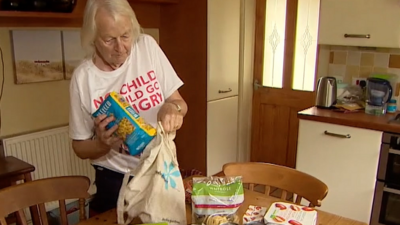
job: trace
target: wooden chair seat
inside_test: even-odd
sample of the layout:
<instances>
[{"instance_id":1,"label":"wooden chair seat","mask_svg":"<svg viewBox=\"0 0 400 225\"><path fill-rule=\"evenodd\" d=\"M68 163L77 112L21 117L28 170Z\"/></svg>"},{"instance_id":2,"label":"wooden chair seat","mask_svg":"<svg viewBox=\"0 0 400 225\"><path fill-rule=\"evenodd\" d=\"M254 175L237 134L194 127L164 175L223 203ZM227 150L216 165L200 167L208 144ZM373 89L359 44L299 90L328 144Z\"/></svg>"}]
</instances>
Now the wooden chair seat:
<instances>
[{"instance_id":1,"label":"wooden chair seat","mask_svg":"<svg viewBox=\"0 0 400 225\"><path fill-rule=\"evenodd\" d=\"M44 203L56 201L59 201L61 224L66 225L68 224L65 200L68 199L79 199L80 220L85 220L85 201L89 196L88 190L90 185L90 179L84 176L66 176L64 177L56 177L37 180L8 187L0 190L0 225L6 225L7 223L5 217L11 213L17 212L21 218L21 221L23 225L27 224L26 218L23 209L34 205L38 205L40 214L41 222L44 225L48 225L46 210Z\"/></svg>"},{"instance_id":2,"label":"wooden chair seat","mask_svg":"<svg viewBox=\"0 0 400 225\"><path fill-rule=\"evenodd\" d=\"M252 162L246 162L244 163L228 163L223 166L223 171L226 176L242 176L242 180L244 184L249 184L249 189L254 191L254 185L265 185L264 194L270 195L271 186L282 190L281 197L282 200L287 200L288 194L293 194L298 195L294 201L296 204L300 204L303 198L309 202L309 206L313 207L316 206L321 206L321 203L328 193L328 189L327 185L318 179L310 175L288 167L266 163Z\"/></svg>"}]
</instances>

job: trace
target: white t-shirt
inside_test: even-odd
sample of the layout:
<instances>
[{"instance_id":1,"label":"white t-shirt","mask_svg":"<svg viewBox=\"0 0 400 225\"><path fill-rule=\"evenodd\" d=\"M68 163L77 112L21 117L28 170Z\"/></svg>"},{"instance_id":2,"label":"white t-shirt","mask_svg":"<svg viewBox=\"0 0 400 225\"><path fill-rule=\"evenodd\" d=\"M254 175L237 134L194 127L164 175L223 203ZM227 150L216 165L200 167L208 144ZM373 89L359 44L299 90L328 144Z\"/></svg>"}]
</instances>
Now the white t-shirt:
<instances>
[{"instance_id":1,"label":"white t-shirt","mask_svg":"<svg viewBox=\"0 0 400 225\"><path fill-rule=\"evenodd\" d=\"M155 40L150 36L145 34L141 34L133 45L129 56L121 67L113 71L107 72L101 70L96 67L91 59L83 61L75 70L71 79L70 88L70 109L69 128L70 138L77 140L84 140L89 139L93 136L94 128L94 121L91 114L95 112L108 94L112 91L119 92L146 121L156 128L157 124L157 114L164 101L183 85L183 83L176 73L165 55ZM125 154L121 154L118 150L111 150L109 153L97 159L92 161L93 164L105 167L111 170L123 173L137 166L139 159L135 157Z\"/></svg>"}]
</instances>

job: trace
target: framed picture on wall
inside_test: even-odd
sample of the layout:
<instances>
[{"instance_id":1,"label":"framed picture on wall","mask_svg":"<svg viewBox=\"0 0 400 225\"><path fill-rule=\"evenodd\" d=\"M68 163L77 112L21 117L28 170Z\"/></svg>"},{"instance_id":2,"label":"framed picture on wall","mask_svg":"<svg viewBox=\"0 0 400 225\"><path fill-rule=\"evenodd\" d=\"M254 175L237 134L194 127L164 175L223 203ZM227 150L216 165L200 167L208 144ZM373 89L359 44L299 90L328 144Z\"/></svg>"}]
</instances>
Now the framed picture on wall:
<instances>
[{"instance_id":1,"label":"framed picture on wall","mask_svg":"<svg viewBox=\"0 0 400 225\"><path fill-rule=\"evenodd\" d=\"M64 79L64 70L61 39L61 32L58 30L10 30L14 61L15 81L17 84L21 84L41 82L61 80Z\"/></svg>"},{"instance_id":2,"label":"framed picture on wall","mask_svg":"<svg viewBox=\"0 0 400 225\"><path fill-rule=\"evenodd\" d=\"M63 48L64 52L65 74L65 79L69 80L72 76L74 70L80 63L84 58L85 55L83 50L81 46L80 33L80 29L78 30L63 30L62 32Z\"/></svg>"}]
</instances>

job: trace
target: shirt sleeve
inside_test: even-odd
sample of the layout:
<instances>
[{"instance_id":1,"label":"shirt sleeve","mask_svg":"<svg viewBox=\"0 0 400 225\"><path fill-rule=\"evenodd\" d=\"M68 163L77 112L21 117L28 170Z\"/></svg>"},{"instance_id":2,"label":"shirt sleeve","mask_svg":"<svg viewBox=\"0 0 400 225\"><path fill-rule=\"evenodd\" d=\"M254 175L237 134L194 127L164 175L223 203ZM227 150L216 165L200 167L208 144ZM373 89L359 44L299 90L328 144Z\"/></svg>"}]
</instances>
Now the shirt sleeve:
<instances>
[{"instance_id":1,"label":"shirt sleeve","mask_svg":"<svg viewBox=\"0 0 400 225\"><path fill-rule=\"evenodd\" d=\"M150 36L148 36L149 41L152 46L155 62L155 72L158 79L165 99L169 98L170 96L184 84L175 71L173 67L160 47L156 41Z\"/></svg>"},{"instance_id":2,"label":"shirt sleeve","mask_svg":"<svg viewBox=\"0 0 400 225\"><path fill-rule=\"evenodd\" d=\"M93 135L93 129L94 123L92 118L89 112L85 110L83 105L81 95L78 88L77 79L74 79L75 75L71 80L70 87L70 101L69 124L69 135L71 139L76 140L85 140L90 139Z\"/></svg>"}]
</instances>

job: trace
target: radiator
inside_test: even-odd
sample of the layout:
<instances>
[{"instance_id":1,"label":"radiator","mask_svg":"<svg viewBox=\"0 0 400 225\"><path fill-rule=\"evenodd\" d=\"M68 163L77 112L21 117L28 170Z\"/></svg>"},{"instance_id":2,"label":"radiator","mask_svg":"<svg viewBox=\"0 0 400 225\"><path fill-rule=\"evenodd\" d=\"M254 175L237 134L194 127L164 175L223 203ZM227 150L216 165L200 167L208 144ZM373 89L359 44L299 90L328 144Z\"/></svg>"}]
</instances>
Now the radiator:
<instances>
[{"instance_id":1,"label":"radiator","mask_svg":"<svg viewBox=\"0 0 400 225\"><path fill-rule=\"evenodd\" d=\"M91 165L89 160L82 160L76 156L72 148L72 143L68 133L68 126L65 126L56 128L2 139L2 143L5 156L13 156L31 164L36 167L32 175L33 180L58 176L83 175L88 177L91 181L91 186L88 193L95 194L95 186L93 185L95 174L95 170ZM46 210L49 211L59 207L57 202L46 203ZM74 201L73 199L66 202Z\"/></svg>"}]
</instances>

